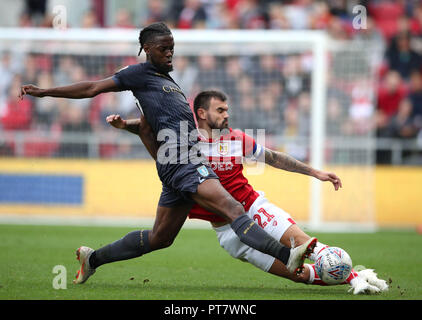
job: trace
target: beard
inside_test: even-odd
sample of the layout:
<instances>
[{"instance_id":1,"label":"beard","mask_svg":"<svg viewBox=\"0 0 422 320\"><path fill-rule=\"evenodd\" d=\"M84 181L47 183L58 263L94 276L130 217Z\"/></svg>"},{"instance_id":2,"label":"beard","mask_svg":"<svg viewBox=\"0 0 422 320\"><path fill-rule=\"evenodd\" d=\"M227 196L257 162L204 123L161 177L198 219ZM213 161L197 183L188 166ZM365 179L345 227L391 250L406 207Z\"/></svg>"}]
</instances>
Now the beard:
<instances>
[{"instance_id":1,"label":"beard","mask_svg":"<svg viewBox=\"0 0 422 320\"><path fill-rule=\"evenodd\" d=\"M229 124L228 120L225 120L221 123L220 128L221 129L227 129L229 128Z\"/></svg>"},{"instance_id":2,"label":"beard","mask_svg":"<svg viewBox=\"0 0 422 320\"><path fill-rule=\"evenodd\" d=\"M164 64L160 63L158 63L152 59L151 60L152 64L155 66L160 73L168 73L172 71L173 71L173 65L170 66L165 63Z\"/></svg>"},{"instance_id":3,"label":"beard","mask_svg":"<svg viewBox=\"0 0 422 320\"><path fill-rule=\"evenodd\" d=\"M162 64L164 65L155 65L158 70L162 73L168 73L172 71L173 71L173 65L169 66L166 64Z\"/></svg>"},{"instance_id":4,"label":"beard","mask_svg":"<svg viewBox=\"0 0 422 320\"><path fill-rule=\"evenodd\" d=\"M219 124L215 121L208 124L211 129L215 129L222 130L227 129L229 128L229 124L228 120L225 120Z\"/></svg>"}]
</instances>

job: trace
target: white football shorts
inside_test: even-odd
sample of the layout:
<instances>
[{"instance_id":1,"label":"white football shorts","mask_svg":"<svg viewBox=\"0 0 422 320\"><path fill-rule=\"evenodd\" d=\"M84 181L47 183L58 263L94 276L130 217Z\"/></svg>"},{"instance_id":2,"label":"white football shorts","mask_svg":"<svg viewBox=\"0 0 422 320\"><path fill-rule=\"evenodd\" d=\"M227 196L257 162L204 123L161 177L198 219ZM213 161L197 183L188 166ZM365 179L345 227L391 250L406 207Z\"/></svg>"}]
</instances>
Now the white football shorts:
<instances>
[{"instance_id":1,"label":"white football shorts","mask_svg":"<svg viewBox=\"0 0 422 320\"><path fill-rule=\"evenodd\" d=\"M258 192L260 195L254 202L246 214L265 230L269 234L278 241L279 241L287 229L295 223L289 214L266 199L263 192ZM225 249L232 257L249 262L267 273L274 262L275 258L252 248L241 242L239 238L235 233L229 223L225 225L217 228L212 228L217 232L217 237L221 247Z\"/></svg>"}]
</instances>

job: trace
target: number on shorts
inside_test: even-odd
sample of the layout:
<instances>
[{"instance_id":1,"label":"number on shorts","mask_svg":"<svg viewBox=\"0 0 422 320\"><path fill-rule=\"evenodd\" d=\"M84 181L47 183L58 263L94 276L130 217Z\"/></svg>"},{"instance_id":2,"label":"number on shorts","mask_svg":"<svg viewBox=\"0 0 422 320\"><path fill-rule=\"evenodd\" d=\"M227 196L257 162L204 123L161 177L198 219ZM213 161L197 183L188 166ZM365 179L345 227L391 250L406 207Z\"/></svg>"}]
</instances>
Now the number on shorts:
<instances>
[{"instance_id":1,"label":"number on shorts","mask_svg":"<svg viewBox=\"0 0 422 320\"><path fill-rule=\"evenodd\" d=\"M267 217L267 221L270 222L274 217L275 216L270 214L263 208L261 208L257 211L263 214Z\"/></svg>"},{"instance_id":2,"label":"number on shorts","mask_svg":"<svg viewBox=\"0 0 422 320\"><path fill-rule=\"evenodd\" d=\"M253 219L257 221L258 225L262 228L264 228L267 224L267 222L262 223L261 221L261 217L257 214L256 213L253 217Z\"/></svg>"}]
</instances>

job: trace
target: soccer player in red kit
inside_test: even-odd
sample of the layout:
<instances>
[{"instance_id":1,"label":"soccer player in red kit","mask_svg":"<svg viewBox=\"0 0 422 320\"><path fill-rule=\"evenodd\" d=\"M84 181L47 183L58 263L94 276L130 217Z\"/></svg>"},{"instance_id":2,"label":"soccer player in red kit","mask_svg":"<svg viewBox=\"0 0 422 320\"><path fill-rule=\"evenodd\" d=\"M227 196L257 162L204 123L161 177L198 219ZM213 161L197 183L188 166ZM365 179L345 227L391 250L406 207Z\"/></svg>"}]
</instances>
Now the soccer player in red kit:
<instances>
[{"instance_id":1,"label":"soccer player in red kit","mask_svg":"<svg viewBox=\"0 0 422 320\"><path fill-rule=\"evenodd\" d=\"M300 229L289 214L266 199L264 193L260 191L255 191L243 174L243 160L247 159L263 162L276 168L308 175L323 181L330 181L336 190L342 187L340 179L333 173L316 170L286 154L269 149L259 144L250 136L239 130L234 130L229 127L229 121L227 98L221 91L203 91L196 96L194 103L194 110L201 135L198 145L201 154L208 160L208 164L218 176L223 187L238 201L242 204L247 215L269 234L286 246L291 246L293 241L296 245L307 241L311 238ZM298 282L322 285L326 285L317 275L314 264L306 264L302 273L298 274L289 272L281 261L248 246L241 242L230 226L229 222L223 218L202 208L195 203L189 213L189 218L206 220L210 222L217 235L220 245L232 256L243 261L247 261L266 272ZM389 289L385 281L377 278L376 274L370 269L366 269L359 272L353 270L345 283L352 286L354 294L365 293L376 293ZM146 122L138 119L130 120L124 120L118 115L109 115L107 120L112 126L126 130L139 135L153 157L157 156L153 133ZM317 254L327 246L318 241L314 251L308 258L315 261Z\"/></svg>"}]
</instances>

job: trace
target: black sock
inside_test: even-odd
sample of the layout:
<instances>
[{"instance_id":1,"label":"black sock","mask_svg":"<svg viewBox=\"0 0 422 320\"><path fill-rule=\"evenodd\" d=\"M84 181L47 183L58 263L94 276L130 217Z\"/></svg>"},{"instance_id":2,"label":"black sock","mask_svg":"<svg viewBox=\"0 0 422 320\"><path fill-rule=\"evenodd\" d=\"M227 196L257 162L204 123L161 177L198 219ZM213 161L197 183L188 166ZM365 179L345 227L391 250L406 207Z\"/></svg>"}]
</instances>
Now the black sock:
<instances>
[{"instance_id":1,"label":"black sock","mask_svg":"<svg viewBox=\"0 0 422 320\"><path fill-rule=\"evenodd\" d=\"M270 255L278 259L286 265L290 256L290 248L283 246L280 242L276 240L267 233L260 227L250 218L246 214L242 214L231 223L231 227L238 236L242 242L251 247L259 251Z\"/></svg>"},{"instance_id":2,"label":"black sock","mask_svg":"<svg viewBox=\"0 0 422 320\"><path fill-rule=\"evenodd\" d=\"M94 251L91 255L89 261L90 267L94 269L104 264L116 261L125 260L133 258L138 257L146 253L150 252L148 237L150 230L137 230L129 233L120 239L114 242Z\"/></svg>"}]
</instances>

